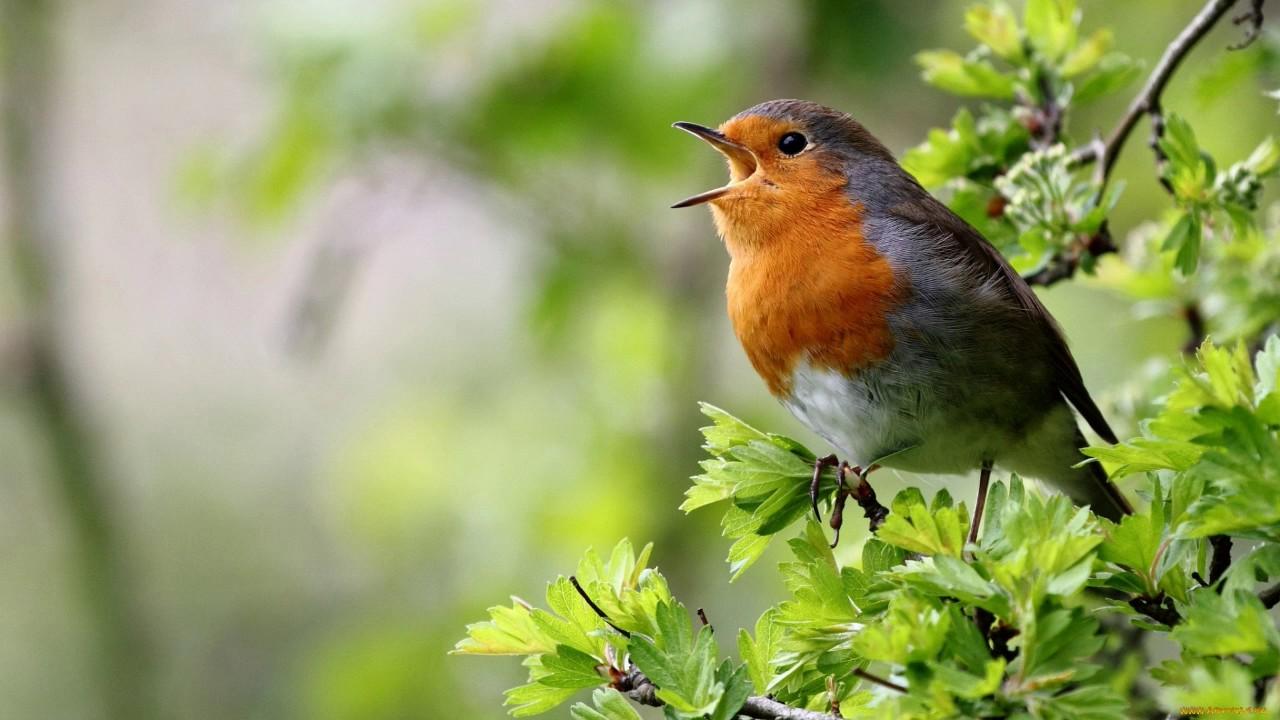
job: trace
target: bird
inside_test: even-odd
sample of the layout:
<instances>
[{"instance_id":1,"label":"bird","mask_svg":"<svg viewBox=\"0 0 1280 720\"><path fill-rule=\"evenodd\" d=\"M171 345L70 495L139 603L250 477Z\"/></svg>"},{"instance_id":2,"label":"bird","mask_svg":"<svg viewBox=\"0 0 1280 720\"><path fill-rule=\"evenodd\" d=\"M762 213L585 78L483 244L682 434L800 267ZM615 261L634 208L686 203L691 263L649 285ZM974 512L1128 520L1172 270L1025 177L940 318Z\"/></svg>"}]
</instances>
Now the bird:
<instances>
[{"instance_id":1,"label":"bird","mask_svg":"<svg viewBox=\"0 0 1280 720\"><path fill-rule=\"evenodd\" d=\"M920 473L961 475L981 471L970 539L975 541L993 466L1043 481L1099 516L1118 522L1133 509L1098 462L1084 462L1085 437L1077 424L1076 413L1108 444L1117 437L1088 391L1060 327L1024 279L979 232L921 186L884 145L849 114L809 101L785 99L764 102L739 113L715 129L686 121L673 125L705 141L728 160L729 183L673 204L674 209L707 204L730 258L726 288L727 311L735 334L769 391L801 422L854 463L839 463L841 493L845 490L845 470L852 469L866 487L866 474L880 466ZM816 515L820 472L837 464L835 455L816 460L810 493Z\"/></svg>"}]
</instances>

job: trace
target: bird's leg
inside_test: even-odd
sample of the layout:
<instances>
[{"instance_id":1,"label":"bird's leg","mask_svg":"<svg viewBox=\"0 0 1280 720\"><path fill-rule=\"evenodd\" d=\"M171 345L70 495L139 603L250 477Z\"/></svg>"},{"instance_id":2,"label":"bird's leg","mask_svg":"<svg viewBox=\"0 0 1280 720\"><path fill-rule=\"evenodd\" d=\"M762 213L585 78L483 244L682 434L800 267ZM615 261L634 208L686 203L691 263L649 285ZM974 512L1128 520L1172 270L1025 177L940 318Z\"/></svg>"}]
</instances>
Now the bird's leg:
<instances>
[{"instance_id":1,"label":"bird's leg","mask_svg":"<svg viewBox=\"0 0 1280 720\"><path fill-rule=\"evenodd\" d=\"M993 464L992 460L984 460L981 467L978 492L975 508L971 524L970 534L968 539L970 543L976 543L984 510Z\"/></svg>"},{"instance_id":2,"label":"bird's leg","mask_svg":"<svg viewBox=\"0 0 1280 720\"><path fill-rule=\"evenodd\" d=\"M874 490L867 480L867 476L881 466L873 464L864 470L856 467L854 469L858 477L858 484L852 488L851 492L856 501L864 511L864 515L869 521L870 530L874 533L883 523L889 513L889 509L882 505L878 500Z\"/></svg>"},{"instance_id":3,"label":"bird's leg","mask_svg":"<svg viewBox=\"0 0 1280 720\"><path fill-rule=\"evenodd\" d=\"M851 491L846 481L847 475L851 472L861 474L860 468L841 462L837 471L837 492L832 504L832 513L829 523L836 533L830 547L835 548L839 543L843 519L844 508Z\"/></svg>"},{"instance_id":4,"label":"bird's leg","mask_svg":"<svg viewBox=\"0 0 1280 720\"><path fill-rule=\"evenodd\" d=\"M823 470L838 466L838 458L833 454L827 456L818 458L814 462L812 478L809 491L812 507L815 517L818 522L822 521L819 509L819 494L821 477Z\"/></svg>"}]
</instances>

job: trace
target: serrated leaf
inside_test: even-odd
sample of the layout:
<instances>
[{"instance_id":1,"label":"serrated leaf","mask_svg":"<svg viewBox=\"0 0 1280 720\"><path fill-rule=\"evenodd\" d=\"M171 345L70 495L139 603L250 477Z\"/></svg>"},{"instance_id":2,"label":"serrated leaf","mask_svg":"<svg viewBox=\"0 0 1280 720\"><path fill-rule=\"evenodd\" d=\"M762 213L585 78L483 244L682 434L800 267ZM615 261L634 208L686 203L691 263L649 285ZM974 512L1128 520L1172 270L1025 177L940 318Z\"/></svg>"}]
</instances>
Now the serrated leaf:
<instances>
[{"instance_id":1,"label":"serrated leaf","mask_svg":"<svg viewBox=\"0 0 1280 720\"><path fill-rule=\"evenodd\" d=\"M1000 72L986 60L973 57L964 57L951 50L934 50L918 53L914 58L921 67L924 81L939 88L959 95L1000 99L1012 99L1014 91L1014 78Z\"/></svg>"},{"instance_id":2,"label":"serrated leaf","mask_svg":"<svg viewBox=\"0 0 1280 720\"><path fill-rule=\"evenodd\" d=\"M1193 593L1182 622L1173 629L1172 636L1186 651L1199 655L1229 655L1235 653L1257 653L1267 650L1276 637L1276 630L1264 607L1255 595L1245 592L1224 593L1220 595L1210 589Z\"/></svg>"},{"instance_id":3,"label":"serrated leaf","mask_svg":"<svg viewBox=\"0 0 1280 720\"><path fill-rule=\"evenodd\" d=\"M564 703L577 693L577 689L552 687L536 682L532 682L511 689L505 692L506 698L504 704L510 707L510 715L517 717L526 717L544 713Z\"/></svg>"},{"instance_id":4,"label":"serrated leaf","mask_svg":"<svg viewBox=\"0 0 1280 720\"><path fill-rule=\"evenodd\" d=\"M900 492L893 502L892 510L876 533L878 539L908 551L926 555L947 554L958 557L963 549L969 524L968 514L963 505L956 507L941 507L932 512L924 503L922 495L914 487Z\"/></svg>"},{"instance_id":5,"label":"serrated leaf","mask_svg":"<svg viewBox=\"0 0 1280 720\"><path fill-rule=\"evenodd\" d=\"M1110 48L1114 39L1111 30L1103 28L1095 32L1087 39L1078 45L1067 55L1062 64L1060 70L1063 76L1069 78L1080 74L1093 68Z\"/></svg>"},{"instance_id":6,"label":"serrated leaf","mask_svg":"<svg viewBox=\"0 0 1280 720\"><path fill-rule=\"evenodd\" d=\"M553 651L555 647L555 641L540 629L531 617L531 608L523 602L513 601L512 607L495 607L489 609L490 621L467 625L467 637L456 644L452 652L458 654L491 655L530 655Z\"/></svg>"},{"instance_id":7,"label":"serrated leaf","mask_svg":"<svg viewBox=\"0 0 1280 720\"><path fill-rule=\"evenodd\" d=\"M1019 60L1022 56L1022 44L1016 19L1008 5L1002 2L986 4L975 4L965 11L964 25L967 32L978 41L987 45L999 56L1007 60Z\"/></svg>"},{"instance_id":8,"label":"serrated leaf","mask_svg":"<svg viewBox=\"0 0 1280 720\"><path fill-rule=\"evenodd\" d=\"M1074 0L1027 0L1024 12L1024 24L1029 41L1043 56L1052 62L1060 59L1075 44L1077 19Z\"/></svg>"}]
</instances>

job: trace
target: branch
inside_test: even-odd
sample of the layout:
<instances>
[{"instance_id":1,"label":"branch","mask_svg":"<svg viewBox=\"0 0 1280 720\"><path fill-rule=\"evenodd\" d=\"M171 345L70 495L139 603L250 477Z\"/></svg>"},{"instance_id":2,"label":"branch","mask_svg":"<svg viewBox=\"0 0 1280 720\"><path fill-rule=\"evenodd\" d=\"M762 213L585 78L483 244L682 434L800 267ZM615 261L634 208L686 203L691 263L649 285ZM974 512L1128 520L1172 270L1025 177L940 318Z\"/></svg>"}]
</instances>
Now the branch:
<instances>
[{"instance_id":1,"label":"branch","mask_svg":"<svg viewBox=\"0 0 1280 720\"><path fill-rule=\"evenodd\" d=\"M1210 0L1168 47L1142 89L1131 103L1126 113L1103 145L1091 144L1080 148L1072 157L1078 165L1100 160L1102 182L1105 183L1121 150L1140 117L1145 114L1159 111L1161 96L1171 77L1190 51L1227 12L1238 0ZM1261 18L1260 7L1257 12L1259 25ZM1261 4L1254 0L1256 6Z\"/></svg>"},{"instance_id":2,"label":"branch","mask_svg":"<svg viewBox=\"0 0 1280 720\"><path fill-rule=\"evenodd\" d=\"M839 716L789 706L766 697L754 696L748 699L738 714L759 720L840 720Z\"/></svg>"},{"instance_id":3,"label":"branch","mask_svg":"<svg viewBox=\"0 0 1280 720\"><path fill-rule=\"evenodd\" d=\"M902 693L907 693L909 688L873 674L863 669L854 669L853 674L858 677L894 691Z\"/></svg>"},{"instance_id":4,"label":"branch","mask_svg":"<svg viewBox=\"0 0 1280 720\"><path fill-rule=\"evenodd\" d=\"M1062 280L1073 277L1085 255L1095 258L1118 250L1112 238L1108 223L1104 221L1098 232L1081 243L1076 243L1066 252L1055 256L1040 270L1023 278L1030 285L1048 287Z\"/></svg>"}]
</instances>

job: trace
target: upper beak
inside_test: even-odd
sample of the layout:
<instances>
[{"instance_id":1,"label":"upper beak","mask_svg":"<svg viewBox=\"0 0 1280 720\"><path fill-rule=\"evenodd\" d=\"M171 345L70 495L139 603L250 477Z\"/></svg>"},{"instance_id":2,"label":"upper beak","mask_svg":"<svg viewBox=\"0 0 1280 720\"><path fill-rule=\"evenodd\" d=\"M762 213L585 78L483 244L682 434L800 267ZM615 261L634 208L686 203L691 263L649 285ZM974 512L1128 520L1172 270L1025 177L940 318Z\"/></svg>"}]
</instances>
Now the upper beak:
<instances>
[{"instance_id":1,"label":"upper beak","mask_svg":"<svg viewBox=\"0 0 1280 720\"><path fill-rule=\"evenodd\" d=\"M736 174L743 178L749 177L757 168L758 162L755 156L747 147L731 140L716 130L700 125L684 121L674 123L673 127L683 130L705 141L728 158ZM672 205L672 208L682 208L696 205L720 198L732 190L739 180L734 180L724 186L692 196Z\"/></svg>"}]
</instances>

